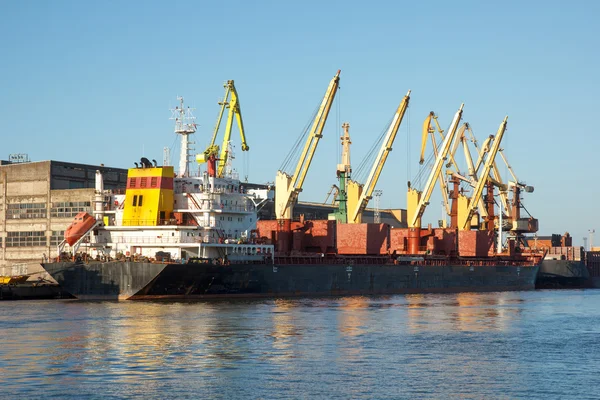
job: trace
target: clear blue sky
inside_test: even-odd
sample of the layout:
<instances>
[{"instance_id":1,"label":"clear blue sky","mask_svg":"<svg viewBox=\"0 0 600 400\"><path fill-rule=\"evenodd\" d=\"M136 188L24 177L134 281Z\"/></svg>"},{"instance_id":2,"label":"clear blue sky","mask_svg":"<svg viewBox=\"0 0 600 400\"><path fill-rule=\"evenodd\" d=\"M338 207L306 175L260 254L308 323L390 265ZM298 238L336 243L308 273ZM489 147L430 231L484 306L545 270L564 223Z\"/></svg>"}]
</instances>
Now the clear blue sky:
<instances>
[{"instance_id":1,"label":"clear blue sky","mask_svg":"<svg viewBox=\"0 0 600 400\"><path fill-rule=\"evenodd\" d=\"M1 1L0 6L0 128L3 160L11 153L28 153L32 160L60 160L129 168L143 154L161 161L163 146L172 147L175 140L169 107L176 105L176 95L184 96L187 104L195 107L199 125L196 149L203 149L213 128L224 81L234 78L240 97L250 150L246 160L238 150L238 169L254 182L273 181L278 168L312 114L336 69L341 69L341 88L300 199L323 202L335 175L341 121L350 122L354 164L358 164L409 88L412 92L410 107L378 186L384 192L380 206L390 208L406 207L406 182L417 174L421 123L429 111L434 110L446 128L461 102L465 102L464 121L469 121L480 140L497 129L505 114L510 119L503 147L519 178L536 187L535 192L524 199L527 209L540 220L540 234L571 232L579 245L589 229L600 229L598 155L599 31L599 1L408 2L284 1L175 2ZM441 212L436 196L425 215L425 222L437 221Z\"/></svg>"}]
</instances>

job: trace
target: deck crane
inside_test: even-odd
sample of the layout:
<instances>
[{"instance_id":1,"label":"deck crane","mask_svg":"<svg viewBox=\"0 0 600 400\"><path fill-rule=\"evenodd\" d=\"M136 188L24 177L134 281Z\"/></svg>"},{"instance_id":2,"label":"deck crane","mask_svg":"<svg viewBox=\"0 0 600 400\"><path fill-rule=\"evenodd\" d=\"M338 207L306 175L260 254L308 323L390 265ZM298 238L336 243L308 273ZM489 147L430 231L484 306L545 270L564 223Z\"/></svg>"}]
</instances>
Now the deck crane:
<instances>
[{"instance_id":1,"label":"deck crane","mask_svg":"<svg viewBox=\"0 0 600 400\"><path fill-rule=\"evenodd\" d=\"M411 90L409 90L399 105L395 113L391 123L384 137L383 141L365 184L361 185L353 180L348 180L348 223L362 223L362 214L372 196L376 185L389 154L409 103Z\"/></svg>"},{"instance_id":2,"label":"deck crane","mask_svg":"<svg viewBox=\"0 0 600 400\"><path fill-rule=\"evenodd\" d=\"M428 179L422 192L410 187L410 182L407 197L408 224L409 228L420 228L421 224L421 218L429 201L431 195L436 182L441 172L443 163L446 159L452 142L454 140L458 125L462 115L464 104L462 104L454 117L448 132L441 144L431 172L430 173Z\"/></svg>"},{"instance_id":3,"label":"deck crane","mask_svg":"<svg viewBox=\"0 0 600 400\"><path fill-rule=\"evenodd\" d=\"M431 111L425 120L423 124L422 133L422 142L421 153L419 163L421 165L425 162L424 157L426 146L427 136L431 136L432 146L434 149L434 158L437 157L435 153L436 153L438 148L436 139L435 138L436 129L442 142L444 139L444 131L441 127L439 123L438 118L434 111ZM450 161L447 166L453 165L458 168L454 158L456 144L456 140L453 145L453 150L449 151L448 157ZM435 125L435 129L431 124L431 120L433 120ZM458 136L460 136L460 128L459 130Z\"/></svg>"},{"instance_id":4,"label":"deck crane","mask_svg":"<svg viewBox=\"0 0 600 400\"><path fill-rule=\"evenodd\" d=\"M432 143L433 155L434 159L437 158L438 152L438 145L436 140L435 131L439 133L441 141L444 141L444 130L440 127L437 115L432 110L426 118L423 124L421 153L420 157L419 164L423 165L427 139L429 135ZM440 174L438 179L445 209L447 214L450 215L451 211L448 199L448 188L443 174ZM453 155L453 152L450 152L451 163L456 165ZM431 120L433 120L435 124L435 129L431 124Z\"/></svg>"},{"instance_id":5,"label":"deck crane","mask_svg":"<svg viewBox=\"0 0 600 400\"><path fill-rule=\"evenodd\" d=\"M294 205L302 188L305 178L324 128L325 124L339 85L339 76L341 71L339 69L330 82L319 108L310 130L304 147L293 174L291 176L281 170L277 172L275 184L276 193L275 202L276 217L279 221L280 228L282 232L290 232Z\"/></svg>"},{"instance_id":6,"label":"deck crane","mask_svg":"<svg viewBox=\"0 0 600 400\"><path fill-rule=\"evenodd\" d=\"M421 153L419 163L421 166L424 162L424 158L427 140L427 137L431 135L431 138L434 150L437 152L437 147L435 137L435 133L436 129L439 134L442 142L444 138L444 131L441 127L438 120L438 116L432 110L426 118L423 124L422 135L422 140ZM435 128L431 126L431 122L432 118L435 124Z\"/></svg>"},{"instance_id":7,"label":"deck crane","mask_svg":"<svg viewBox=\"0 0 600 400\"><path fill-rule=\"evenodd\" d=\"M249 146L247 145L238 95L233 80L228 80L224 85L225 93L222 101L218 103L221 107L213 133L211 141L209 145L203 153L197 155L196 159L198 163L208 163L209 176L223 177L226 164L229 156L228 145L230 140L234 116L236 119L241 139L241 147L242 151L249 151ZM221 147L215 143L225 109L229 109L226 124L225 132Z\"/></svg>"},{"instance_id":8,"label":"deck crane","mask_svg":"<svg viewBox=\"0 0 600 400\"><path fill-rule=\"evenodd\" d=\"M473 134L470 126L468 122L465 122L459 129L457 138L451 154L454 154L459 143L462 143L464 154L467 166L469 179L466 179L458 174L454 174L454 176L460 176L461 180L469 182L471 186L475 187L478 181L478 177L477 173L479 168L475 167L468 144L469 140L473 142L479 158L481 159L483 153L479 151L476 140ZM484 204L483 198L480 198L477 205L481 216L485 217L489 216ZM461 209L461 204L467 204L468 202L467 198L462 194L458 194L459 207ZM494 138L491 136L486 139L483 146L489 150L489 141ZM470 135L469 139L465 133L467 131Z\"/></svg>"},{"instance_id":9,"label":"deck crane","mask_svg":"<svg viewBox=\"0 0 600 400\"><path fill-rule=\"evenodd\" d=\"M494 159L488 180L499 189L499 195L502 205L503 213L509 223L512 218L512 208L508 196L509 186L518 185L526 191L533 192L533 187L525 185L519 182L512 168L508 163L503 153L503 149L501 147L498 152L508 169L513 179L508 185L504 183L497 165L497 160ZM463 144L465 155L467 158L467 163L469 170L470 182L471 186L475 187L477 180L477 173L491 147L490 144L494 137L493 135L488 136L484 142L481 148L479 148L471 128L466 122L466 132L469 132L469 139L474 145L479 155L476 163L474 164L465 141ZM479 205L480 214L484 217L486 217L487 212L481 199ZM459 179L464 180L464 177L458 176ZM465 134L464 140L467 139Z\"/></svg>"},{"instance_id":10,"label":"deck crane","mask_svg":"<svg viewBox=\"0 0 600 400\"><path fill-rule=\"evenodd\" d=\"M328 204L328 201L331 196L332 199L330 205L335 205L340 190L338 186L334 184L333 184L330 189L323 204Z\"/></svg>"},{"instance_id":11,"label":"deck crane","mask_svg":"<svg viewBox=\"0 0 600 400\"><path fill-rule=\"evenodd\" d=\"M483 172L479 175L482 177L478 181L468 205L466 212L459 214L458 223L458 228L461 230L470 230L471 226L471 220L475 211L478 206L479 201L483 193L483 190L488 181L491 169L497 153L500 147L501 142L506 129L508 116L506 116L502 123L501 123L495 136L483 167Z\"/></svg>"},{"instance_id":12,"label":"deck crane","mask_svg":"<svg viewBox=\"0 0 600 400\"><path fill-rule=\"evenodd\" d=\"M335 193L332 205L337 204L337 210L336 210L328 215L328 219L343 223L347 223L348 215L348 185L351 173L350 150L351 140L349 134L350 124L346 122L341 125L344 131L341 137L342 152L341 163L337 165L337 175L339 182L339 187L333 184L329 194L331 194L335 187Z\"/></svg>"},{"instance_id":13,"label":"deck crane","mask_svg":"<svg viewBox=\"0 0 600 400\"><path fill-rule=\"evenodd\" d=\"M520 194L523 189L526 193L531 193L535 190L533 186L529 186L519 181L511 166L508 162L503 152L501 147L498 152L513 179L504 184L499 173L496 160L494 160L493 167L493 174L490 178L494 185L500 188L500 193L507 220L510 227L509 231L519 239L523 233L533 233L538 231L538 220L532 217L528 218L521 218L520 209L522 207L520 199ZM512 200L510 203L507 195L508 191L512 191Z\"/></svg>"},{"instance_id":14,"label":"deck crane","mask_svg":"<svg viewBox=\"0 0 600 400\"><path fill-rule=\"evenodd\" d=\"M531 217L521 219L519 211L521 207L520 196L520 191L533 192L534 188L519 182L517 178L503 153L503 148L498 148L496 155L500 155L510 172L513 180L505 184L502 179L497 164L497 157L493 159L486 182L482 184L488 187L488 191L494 187L498 188L503 210L499 220L495 220L493 211L494 197L488 197L484 203L483 195L480 196L477 206L479 210L479 215L487 221L486 227L481 229L493 230L495 226L500 232L504 229L509 231L519 239L523 233L532 233L537 231L538 227L537 220ZM486 156L490 153L495 136L491 135L485 140L480 149L470 126L466 123L459 128L457 140L462 142L468 169L468 178L456 172L449 172L452 181L455 185L453 199L457 201L457 206L452 217L452 226L465 230L470 229L465 226L460 227L458 221L466 222L469 208L473 204L468 197L458 191L459 181L467 182L471 187L476 188L479 182L478 173L481 166L486 160ZM477 163L473 162L468 146L468 140L473 143L478 154ZM513 191L513 200L509 202L508 191ZM458 146L456 142L451 152L455 152ZM475 213L472 211L471 220ZM470 137L466 136L467 131Z\"/></svg>"},{"instance_id":15,"label":"deck crane","mask_svg":"<svg viewBox=\"0 0 600 400\"><path fill-rule=\"evenodd\" d=\"M492 177L499 187L504 187L500 191L500 196L502 203L504 211L507 217L512 218L512 208L510 205L507 194L507 186L504 184L500 175L496 160L494 160L493 167L493 173ZM505 156L503 150L505 149L500 148L498 152L511 175L513 179L512 184L518 185L524 189L527 193L533 192L534 188L531 186L527 186L521 183L517 178L511 166L508 162ZM511 185L511 182L508 183Z\"/></svg>"}]
</instances>

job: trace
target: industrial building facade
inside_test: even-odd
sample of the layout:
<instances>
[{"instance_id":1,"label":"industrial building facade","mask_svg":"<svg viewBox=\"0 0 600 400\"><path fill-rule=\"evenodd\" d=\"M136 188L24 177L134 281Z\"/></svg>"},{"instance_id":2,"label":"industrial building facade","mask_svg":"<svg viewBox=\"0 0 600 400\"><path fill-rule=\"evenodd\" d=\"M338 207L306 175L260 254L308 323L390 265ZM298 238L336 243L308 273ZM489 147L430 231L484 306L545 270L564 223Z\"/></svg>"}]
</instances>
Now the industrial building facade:
<instances>
[{"instance_id":1,"label":"industrial building facade","mask_svg":"<svg viewBox=\"0 0 600 400\"><path fill-rule=\"evenodd\" d=\"M128 170L123 169L55 161L15 163L0 160L0 275L30 274L34 277L48 278L40 264L43 259L57 256L57 246L63 239L64 231L77 213L83 211L92 212L96 170L103 172L105 189L125 189Z\"/></svg>"}]
</instances>

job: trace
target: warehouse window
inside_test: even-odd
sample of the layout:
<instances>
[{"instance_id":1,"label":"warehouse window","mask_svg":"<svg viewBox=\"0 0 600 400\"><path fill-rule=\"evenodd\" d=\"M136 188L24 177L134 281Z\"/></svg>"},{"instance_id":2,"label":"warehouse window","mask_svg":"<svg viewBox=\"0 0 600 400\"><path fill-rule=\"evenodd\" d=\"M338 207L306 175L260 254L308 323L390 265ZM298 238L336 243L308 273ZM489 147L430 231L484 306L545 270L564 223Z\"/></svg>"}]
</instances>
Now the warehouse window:
<instances>
[{"instance_id":1,"label":"warehouse window","mask_svg":"<svg viewBox=\"0 0 600 400\"><path fill-rule=\"evenodd\" d=\"M7 204L6 219L22 219L45 218L47 217L46 203L13 203L13 204Z\"/></svg>"},{"instance_id":2,"label":"warehouse window","mask_svg":"<svg viewBox=\"0 0 600 400\"><path fill-rule=\"evenodd\" d=\"M86 212L91 213L91 201L85 201L81 202L51 202L51 217L64 218L72 217L76 216L80 212Z\"/></svg>"},{"instance_id":3,"label":"warehouse window","mask_svg":"<svg viewBox=\"0 0 600 400\"><path fill-rule=\"evenodd\" d=\"M21 247L42 246L46 246L46 237L44 231L31 231L27 232L7 232L6 247Z\"/></svg>"},{"instance_id":4,"label":"warehouse window","mask_svg":"<svg viewBox=\"0 0 600 400\"><path fill-rule=\"evenodd\" d=\"M62 241L64 238L64 231L52 231L51 242L50 244L53 246L59 245Z\"/></svg>"}]
</instances>

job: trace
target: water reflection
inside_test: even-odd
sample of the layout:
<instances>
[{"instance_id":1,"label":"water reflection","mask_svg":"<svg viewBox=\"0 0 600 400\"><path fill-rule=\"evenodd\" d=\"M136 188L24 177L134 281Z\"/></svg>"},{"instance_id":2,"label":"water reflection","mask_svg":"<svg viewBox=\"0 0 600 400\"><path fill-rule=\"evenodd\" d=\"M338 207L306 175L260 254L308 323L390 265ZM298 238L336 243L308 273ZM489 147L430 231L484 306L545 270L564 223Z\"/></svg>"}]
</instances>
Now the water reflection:
<instances>
[{"instance_id":1,"label":"water reflection","mask_svg":"<svg viewBox=\"0 0 600 400\"><path fill-rule=\"evenodd\" d=\"M504 331L510 328L515 319L519 318L520 306L514 300L515 293L460 293L444 295L427 295L423 294L406 296L408 321L407 326L410 332L415 333L426 330L445 331L445 330L473 332L492 331Z\"/></svg>"},{"instance_id":2,"label":"water reflection","mask_svg":"<svg viewBox=\"0 0 600 400\"><path fill-rule=\"evenodd\" d=\"M545 393L551 398L585 397L582 391L594 378L593 372L600 367L600 346L594 336L600 323L600 292L593 292L547 292L401 296L183 303L93 303L64 301L0 304L0 330L2 334L0 373L4 395L21 398L54 397L60 398L113 397L163 398L167 397L276 398L320 397L359 398L522 398L531 393ZM550 377L561 376L569 359L577 368L577 374L559 384L550 382Z\"/></svg>"},{"instance_id":3,"label":"water reflection","mask_svg":"<svg viewBox=\"0 0 600 400\"><path fill-rule=\"evenodd\" d=\"M366 334L371 328L378 328L370 326L372 322L369 318L369 306L370 300L365 297L357 296L355 297L348 297L339 299L339 311L337 315L337 329L339 333L339 350L338 357L344 359L348 362L356 362L362 359L365 355L364 342L362 336Z\"/></svg>"}]
</instances>

